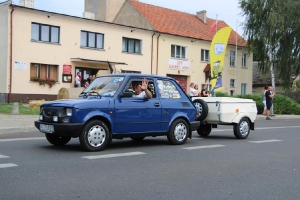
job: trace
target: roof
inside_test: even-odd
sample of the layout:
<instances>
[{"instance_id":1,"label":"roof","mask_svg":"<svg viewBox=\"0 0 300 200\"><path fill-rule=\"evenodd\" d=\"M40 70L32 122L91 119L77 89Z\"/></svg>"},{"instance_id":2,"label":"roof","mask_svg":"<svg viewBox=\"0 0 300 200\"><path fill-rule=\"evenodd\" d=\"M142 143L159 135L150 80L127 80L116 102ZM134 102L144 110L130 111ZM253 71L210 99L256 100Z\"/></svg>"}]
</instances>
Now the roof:
<instances>
[{"instance_id":1,"label":"roof","mask_svg":"<svg viewBox=\"0 0 300 200\"><path fill-rule=\"evenodd\" d=\"M253 62L253 78L252 85L255 86L263 86L268 85L272 83L271 73L264 74L264 73L260 71L258 64L258 62ZM279 79L275 79L276 85L280 85L280 83Z\"/></svg>"},{"instance_id":2,"label":"roof","mask_svg":"<svg viewBox=\"0 0 300 200\"><path fill-rule=\"evenodd\" d=\"M211 27L215 20L210 18L206 18L206 24L195 15L170 9L148 4L140 2L135 0L130 0L131 4L140 12L157 31L164 33L172 34L180 36L194 38L209 41L213 40L213 35L210 34ZM246 41L238 34L233 30L232 31L228 43L232 45L236 45L236 33L237 35L237 46L246 46ZM218 19L217 26L218 30L229 26L223 21L219 21Z\"/></svg>"}]
</instances>

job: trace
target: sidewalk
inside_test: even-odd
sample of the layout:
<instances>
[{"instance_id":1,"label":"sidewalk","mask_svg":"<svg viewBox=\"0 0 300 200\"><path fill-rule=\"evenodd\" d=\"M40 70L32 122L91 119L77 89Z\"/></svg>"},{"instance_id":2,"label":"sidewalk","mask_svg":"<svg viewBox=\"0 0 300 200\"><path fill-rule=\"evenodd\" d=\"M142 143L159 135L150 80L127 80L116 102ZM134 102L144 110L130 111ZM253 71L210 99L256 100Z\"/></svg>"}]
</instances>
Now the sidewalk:
<instances>
[{"instance_id":1,"label":"sidewalk","mask_svg":"<svg viewBox=\"0 0 300 200\"><path fill-rule=\"evenodd\" d=\"M39 116L37 115L20 115L4 114L0 114L0 134L7 133L21 132L25 132L38 131L38 130L34 125L34 120L38 120ZM300 115L276 115L271 117L273 120L280 119L300 119ZM266 116L262 115L257 115L257 120L264 120Z\"/></svg>"}]
</instances>

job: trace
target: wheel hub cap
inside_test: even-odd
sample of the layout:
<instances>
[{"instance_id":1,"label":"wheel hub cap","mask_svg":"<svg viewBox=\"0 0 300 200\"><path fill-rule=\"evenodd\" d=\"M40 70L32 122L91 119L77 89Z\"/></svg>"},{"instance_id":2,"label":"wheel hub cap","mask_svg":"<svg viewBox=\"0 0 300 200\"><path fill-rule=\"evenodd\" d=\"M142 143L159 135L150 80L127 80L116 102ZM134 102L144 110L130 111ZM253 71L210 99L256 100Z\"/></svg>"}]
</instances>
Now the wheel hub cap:
<instances>
[{"instance_id":1,"label":"wheel hub cap","mask_svg":"<svg viewBox=\"0 0 300 200\"><path fill-rule=\"evenodd\" d=\"M89 130L88 135L88 141L90 145L94 147L98 147L102 145L105 140L106 134L105 136L105 131L101 126L97 125L95 126L94 126Z\"/></svg>"},{"instance_id":2,"label":"wheel hub cap","mask_svg":"<svg viewBox=\"0 0 300 200\"><path fill-rule=\"evenodd\" d=\"M186 126L182 123L178 124L175 128L174 134L175 138L177 141L181 141L184 140L187 134L187 130Z\"/></svg>"},{"instance_id":3,"label":"wheel hub cap","mask_svg":"<svg viewBox=\"0 0 300 200\"><path fill-rule=\"evenodd\" d=\"M240 131L241 135L245 136L246 135L248 134L249 130L249 126L247 122L243 121L242 123L241 121L240 127Z\"/></svg>"},{"instance_id":4,"label":"wheel hub cap","mask_svg":"<svg viewBox=\"0 0 300 200\"><path fill-rule=\"evenodd\" d=\"M202 111L203 109L201 104L197 102L194 103L194 104L196 108L198 111L198 115L199 117L202 113Z\"/></svg>"}]
</instances>

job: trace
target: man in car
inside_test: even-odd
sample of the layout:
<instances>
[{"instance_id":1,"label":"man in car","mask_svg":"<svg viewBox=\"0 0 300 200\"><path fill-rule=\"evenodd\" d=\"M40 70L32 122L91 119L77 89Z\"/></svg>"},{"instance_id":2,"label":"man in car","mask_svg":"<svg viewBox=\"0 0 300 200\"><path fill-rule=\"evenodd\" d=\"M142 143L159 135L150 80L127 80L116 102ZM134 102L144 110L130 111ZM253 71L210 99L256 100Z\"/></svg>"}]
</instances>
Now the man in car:
<instances>
[{"instance_id":1,"label":"man in car","mask_svg":"<svg viewBox=\"0 0 300 200\"><path fill-rule=\"evenodd\" d=\"M132 82L132 86L135 93L134 95L133 93L133 97L137 97L150 99L152 98L152 94L148 89L148 85L149 81L146 81L148 80L144 78L141 82L136 81Z\"/></svg>"}]
</instances>

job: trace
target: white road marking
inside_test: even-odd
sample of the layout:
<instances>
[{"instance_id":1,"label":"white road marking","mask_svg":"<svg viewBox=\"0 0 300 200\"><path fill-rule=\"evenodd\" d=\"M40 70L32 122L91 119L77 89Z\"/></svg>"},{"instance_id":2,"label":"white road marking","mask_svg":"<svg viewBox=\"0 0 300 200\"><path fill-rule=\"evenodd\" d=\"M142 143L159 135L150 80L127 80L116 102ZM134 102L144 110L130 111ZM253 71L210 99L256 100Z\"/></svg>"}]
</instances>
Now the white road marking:
<instances>
[{"instance_id":1,"label":"white road marking","mask_svg":"<svg viewBox=\"0 0 300 200\"><path fill-rule=\"evenodd\" d=\"M14 167L18 166L18 165L11 163L8 163L4 164L0 164L0 168L5 168Z\"/></svg>"},{"instance_id":2,"label":"white road marking","mask_svg":"<svg viewBox=\"0 0 300 200\"><path fill-rule=\"evenodd\" d=\"M0 153L0 158L9 158L9 156L1 155Z\"/></svg>"},{"instance_id":3,"label":"white road marking","mask_svg":"<svg viewBox=\"0 0 300 200\"><path fill-rule=\"evenodd\" d=\"M89 156L84 156L81 158L94 159L109 158L118 157L129 156L142 155L147 153L141 152L128 152L130 153L126 153L112 154L101 155Z\"/></svg>"},{"instance_id":4,"label":"white road marking","mask_svg":"<svg viewBox=\"0 0 300 200\"><path fill-rule=\"evenodd\" d=\"M267 140L253 141L248 141L251 143L264 143L277 142L284 141L282 140L273 139L271 140Z\"/></svg>"},{"instance_id":5,"label":"white road marking","mask_svg":"<svg viewBox=\"0 0 300 200\"><path fill-rule=\"evenodd\" d=\"M193 140L195 140L204 139L199 137L199 138L192 137Z\"/></svg>"},{"instance_id":6,"label":"white road marking","mask_svg":"<svg viewBox=\"0 0 300 200\"><path fill-rule=\"evenodd\" d=\"M21 141L36 140L41 140L46 138L44 137L33 137L29 138L19 138L5 139L0 139L0 142L6 142L17 141Z\"/></svg>"},{"instance_id":7,"label":"white road marking","mask_svg":"<svg viewBox=\"0 0 300 200\"><path fill-rule=\"evenodd\" d=\"M200 146L186 147L185 147L181 149L192 150L199 149L212 148L223 147L227 145L221 145L217 144L219 145L214 145Z\"/></svg>"}]
</instances>

